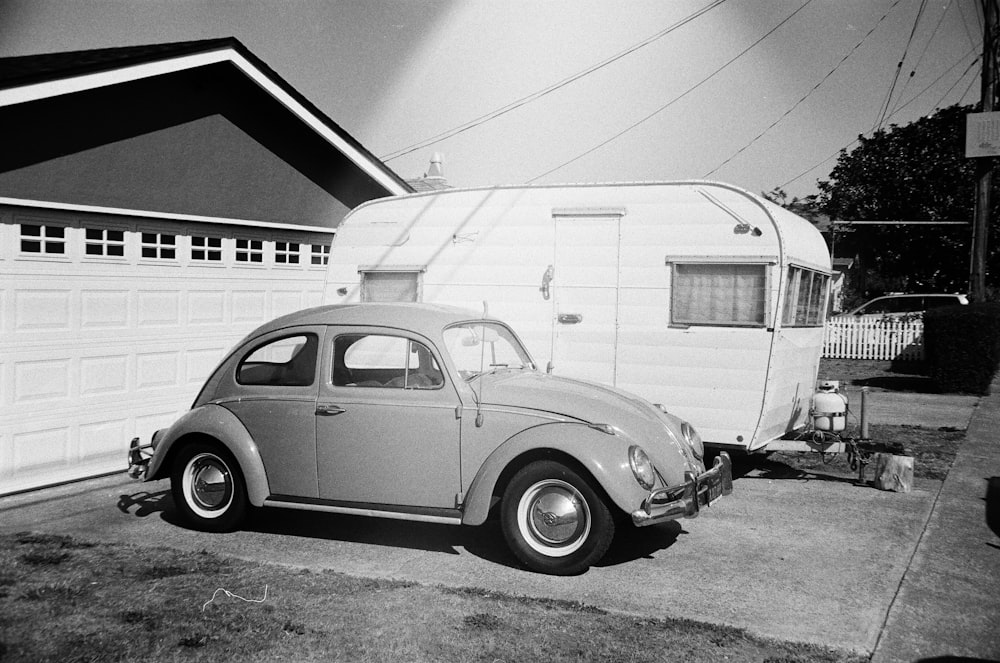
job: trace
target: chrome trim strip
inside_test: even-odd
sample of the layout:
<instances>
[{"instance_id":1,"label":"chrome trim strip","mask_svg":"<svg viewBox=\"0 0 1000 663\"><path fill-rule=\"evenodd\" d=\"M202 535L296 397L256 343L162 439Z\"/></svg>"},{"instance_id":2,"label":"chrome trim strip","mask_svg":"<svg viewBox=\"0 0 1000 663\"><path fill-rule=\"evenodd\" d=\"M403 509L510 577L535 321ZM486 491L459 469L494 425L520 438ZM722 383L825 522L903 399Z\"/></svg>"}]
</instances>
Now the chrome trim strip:
<instances>
[{"instance_id":1,"label":"chrome trim strip","mask_svg":"<svg viewBox=\"0 0 1000 663\"><path fill-rule=\"evenodd\" d=\"M421 522L454 525L462 525L462 520L460 516L440 516L392 511L358 507L350 507L324 504L284 501L267 497L264 501L264 507L276 507L303 510L350 515L354 515Z\"/></svg>"}]
</instances>

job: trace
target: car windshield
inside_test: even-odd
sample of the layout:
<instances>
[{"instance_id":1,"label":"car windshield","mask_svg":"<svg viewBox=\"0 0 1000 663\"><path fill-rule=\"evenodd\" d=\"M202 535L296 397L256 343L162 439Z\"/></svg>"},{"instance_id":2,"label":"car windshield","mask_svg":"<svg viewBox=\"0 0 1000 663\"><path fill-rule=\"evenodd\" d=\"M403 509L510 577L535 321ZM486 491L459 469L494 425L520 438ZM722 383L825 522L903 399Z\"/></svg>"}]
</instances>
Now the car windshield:
<instances>
[{"instance_id":1,"label":"car windshield","mask_svg":"<svg viewBox=\"0 0 1000 663\"><path fill-rule=\"evenodd\" d=\"M491 322L475 321L451 326L444 331L445 344L459 373L467 380L498 369L533 369L534 367L527 352L510 330L503 325Z\"/></svg>"}]
</instances>

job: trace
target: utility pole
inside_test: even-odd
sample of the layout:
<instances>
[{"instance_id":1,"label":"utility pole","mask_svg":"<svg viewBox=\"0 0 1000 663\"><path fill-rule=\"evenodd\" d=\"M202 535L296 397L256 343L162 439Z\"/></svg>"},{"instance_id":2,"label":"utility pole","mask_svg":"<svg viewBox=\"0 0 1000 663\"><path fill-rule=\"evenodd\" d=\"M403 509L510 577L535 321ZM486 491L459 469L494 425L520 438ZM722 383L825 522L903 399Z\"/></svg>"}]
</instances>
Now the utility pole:
<instances>
[{"instance_id":1,"label":"utility pole","mask_svg":"<svg viewBox=\"0 0 1000 663\"><path fill-rule=\"evenodd\" d=\"M990 193L992 178L992 158L978 158L976 162L976 192L972 242L972 252L970 272L970 297L972 301L979 302L985 301L986 295L985 282L989 224L991 214ZM996 51L997 5L996 0L981 0L984 17L984 24L981 93L982 113L994 111L996 67Z\"/></svg>"}]
</instances>

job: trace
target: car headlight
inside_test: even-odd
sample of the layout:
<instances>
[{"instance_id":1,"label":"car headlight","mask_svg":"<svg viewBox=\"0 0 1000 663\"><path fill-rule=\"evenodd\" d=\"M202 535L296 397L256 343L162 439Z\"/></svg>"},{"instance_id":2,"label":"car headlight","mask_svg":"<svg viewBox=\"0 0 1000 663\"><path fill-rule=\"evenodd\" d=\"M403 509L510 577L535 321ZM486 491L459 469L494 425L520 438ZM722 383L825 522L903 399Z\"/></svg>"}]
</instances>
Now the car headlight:
<instances>
[{"instance_id":1,"label":"car headlight","mask_svg":"<svg viewBox=\"0 0 1000 663\"><path fill-rule=\"evenodd\" d=\"M644 489L648 490L652 489L655 483L655 471L651 462L644 450L638 446L632 445L628 449L629 463L630 467L637 481Z\"/></svg>"},{"instance_id":2,"label":"car headlight","mask_svg":"<svg viewBox=\"0 0 1000 663\"><path fill-rule=\"evenodd\" d=\"M687 422L681 423L681 431L684 439L692 449L695 455L698 460L703 460L704 454L704 446L702 440L696 430Z\"/></svg>"}]
</instances>

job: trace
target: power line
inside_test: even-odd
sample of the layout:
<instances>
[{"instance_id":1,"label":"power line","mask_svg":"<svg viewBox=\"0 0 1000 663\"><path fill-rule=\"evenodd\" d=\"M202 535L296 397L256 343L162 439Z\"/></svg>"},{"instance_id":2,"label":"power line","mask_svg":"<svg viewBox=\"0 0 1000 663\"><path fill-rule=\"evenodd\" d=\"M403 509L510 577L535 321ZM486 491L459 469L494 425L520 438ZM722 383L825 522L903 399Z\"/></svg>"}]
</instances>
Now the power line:
<instances>
[{"instance_id":1,"label":"power line","mask_svg":"<svg viewBox=\"0 0 1000 663\"><path fill-rule=\"evenodd\" d=\"M711 3L655 34L623 50L610 57L547 87L520 98L503 106L450 129L390 153L380 158L385 163L415 151L450 138L498 117L545 96L609 65L662 38L723 4L727 0L713 0Z\"/></svg>"},{"instance_id":2,"label":"power line","mask_svg":"<svg viewBox=\"0 0 1000 663\"><path fill-rule=\"evenodd\" d=\"M596 151L634 129L660 113L704 84L760 43L781 27L814 0L806 0L800 7L760 38L699 82L684 92L614 135L572 158L545 172L526 181L530 183L557 171L574 162Z\"/></svg>"},{"instance_id":3,"label":"power line","mask_svg":"<svg viewBox=\"0 0 1000 663\"><path fill-rule=\"evenodd\" d=\"M975 47L977 42L969 28L969 27L965 12L962 8L962 4L960 1L957 6L962 20L962 24L971 45ZM979 9L975 9L977 23L981 23L978 10ZM982 34L981 28L977 34Z\"/></svg>"},{"instance_id":4,"label":"power line","mask_svg":"<svg viewBox=\"0 0 1000 663\"><path fill-rule=\"evenodd\" d=\"M963 101L970 91L975 83L981 78L982 65L981 64L975 75L971 78L968 86L963 94L960 98L959 102Z\"/></svg>"},{"instance_id":5,"label":"power line","mask_svg":"<svg viewBox=\"0 0 1000 663\"><path fill-rule=\"evenodd\" d=\"M968 51L962 56L950 67L908 101L895 109L889 117L896 115L915 101L962 62L965 58L974 53L975 48ZM859 141L856 137L847 144L782 184L778 188L783 189L790 184L816 169ZM937 108L943 100L966 75L979 60L979 55L976 55L967 67L938 102L930 107Z\"/></svg>"},{"instance_id":6,"label":"power line","mask_svg":"<svg viewBox=\"0 0 1000 663\"><path fill-rule=\"evenodd\" d=\"M903 51L903 55L897 65L892 81L885 99L883 103L880 107L879 114L872 129L873 132L882 126L889 111L892 96L908 52L926 5L927 0L922 0L909 37Z\"/></svg>"},{"instance_id":7,"label":"power line","mask_svg":"<svg viewBox=\"0 0 1000 663\"><path fill-rule=\"evenodd\" d=\"M962 74L942 96L935 105L934 107L940 106L943 101L966 75L978 61L980 63L980 56L977 56L968 66ZM982 67L981 63L975 74L971 79L965 91L959 99L959 104L966 97L973 84L980 78L980 74Z\"/></svg>"},{"instance_id":8,"label":"power line","mask_svg":"<svg viewBox=\"0 0 1000 663\"><path fill-rule=\"evenodd\" d=\"M954 0L949 0L949 2L939 16L939 18L930 36L926 41L922 50L910 72L899 95L900 99L904 95L917 70L919 69L924 57L930 46L933 42L949 10L954 5ZM897 111L895 106L889 116Z\"/></svg>"},{"instance_id":9,"label":"power line","mask_svg":"<svg viewBox=\"0 0 1000 663\"><path fill-rule=\"evenodd\" d=\"M896 0L872 28L862 38L822 79L790 108L762 132L713 169L702 177L706 178L714 174L750 147L787 117L840 68L879 26L901 0Z\"/></svg>"}]
</instances>

